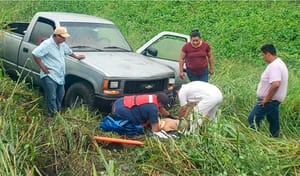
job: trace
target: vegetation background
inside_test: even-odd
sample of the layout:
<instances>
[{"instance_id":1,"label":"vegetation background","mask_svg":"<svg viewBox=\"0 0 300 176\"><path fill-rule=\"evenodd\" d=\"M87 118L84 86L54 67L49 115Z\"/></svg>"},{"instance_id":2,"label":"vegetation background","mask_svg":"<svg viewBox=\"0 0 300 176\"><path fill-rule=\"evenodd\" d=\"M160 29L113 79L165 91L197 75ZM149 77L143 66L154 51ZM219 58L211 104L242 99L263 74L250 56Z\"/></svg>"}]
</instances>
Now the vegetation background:
<instances>
[{"instance_id":1,"label":"vegetation background","mask_svg":"<svg viewBox=\"0 0 300 176\"><path fill-rule=\"evenodd\" d=\"M224 100L219 115L219 124L209 124L204 128L198 129L196 133L177 140L160 141L150 137L144 137L145 145L141 147L123 146L101 143L96 143L90 138L95 135L117 136L111 133L104 133L97 127L102 116L87 111L85 107L77 109L67 109L58 117L49 122L41 114L45 109L43 97L38 90L33 89L21 80L13 81L6 75L1 72L0 81L0 175L223 175L300 175L300 82L299 78L300 24L300 1L295 1L46 1L0 1L0 22L11 21L30 21L33 15L39 11L58 11L83 13L106 18L116 23L134 49L136 49L160 31L172 31L189 34L192 29L196 28L200 29L203 38L211 44L216 61L215 74L210 77L210 82L218 86L224 94ZM287 63L289 70L289 86L287 98L281 105L281 136L275 139L268 136L268 125L265 121L260 131L253 131L247 127L247 116L256 98L255 93L259 78L266 65L262 60L259 49L264 43L274 43L278 50L278 55ZM177 112L175 107L170 111Z\"/></svg>"}]
</instances>

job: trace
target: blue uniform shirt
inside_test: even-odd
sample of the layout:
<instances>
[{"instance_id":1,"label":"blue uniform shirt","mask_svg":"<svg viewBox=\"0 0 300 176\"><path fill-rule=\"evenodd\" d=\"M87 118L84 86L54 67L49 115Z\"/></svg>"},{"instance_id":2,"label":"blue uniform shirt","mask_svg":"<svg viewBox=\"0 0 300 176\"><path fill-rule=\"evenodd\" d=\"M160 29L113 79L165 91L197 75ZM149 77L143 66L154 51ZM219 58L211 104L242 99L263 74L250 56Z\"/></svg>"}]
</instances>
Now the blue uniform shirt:
<instances>
[{"instance_id":1,"label":"blue uniform shirt","mask_svg":"<svg viewBox=\"0 0 300 176\"><path fill-rule=\"evenodd\" d=\"M123 100L125 99L121 98L120 98L115 101L115 115L116 115L121 119L128 120L135 125L139 125L148 121L149 120L151 124L158 123L158 109L156 105L152 103L148 103L137 106L133 106L132 108L128 108L124 106Z\"/></svg>"},{"instance_id":2,"label":"blue uniform shirt","mask_svg":"<svg viewBox=\"0 0 300 176\"><path fill-rule=\"evenodd\" d=\"M40 77L42 78L46 76L48 76L52 79L57 83L61 85L65 84L65 71L66 73L65 61L64 57L67 55L71 55L73 51L69 48L67 44L63 42L58 46L55 42L53 38L53 36L51 36L51 37L43 42L37 47L32 51L32 54L36 56L41 58L42 63L49 68L49 74L45 74L41 69L40 73Z\"/></svg>"}]
</instances>

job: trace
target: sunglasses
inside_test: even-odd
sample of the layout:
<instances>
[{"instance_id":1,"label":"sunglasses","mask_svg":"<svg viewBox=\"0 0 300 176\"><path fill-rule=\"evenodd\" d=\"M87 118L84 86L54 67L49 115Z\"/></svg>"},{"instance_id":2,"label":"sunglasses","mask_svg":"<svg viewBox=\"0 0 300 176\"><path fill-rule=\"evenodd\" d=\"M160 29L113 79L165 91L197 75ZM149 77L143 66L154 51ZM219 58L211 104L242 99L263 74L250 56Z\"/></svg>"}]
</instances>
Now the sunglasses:
<instances>
[{"instance_id":1,"label":"sunglasses","mask_svg":"<svg viewBox=\"0 0 300 176\"><path fill-rule=\"evenodd\" d=\"M58 36L64 39L66 38L61 35L59 33Z\"/></svg>"}]
</instances>

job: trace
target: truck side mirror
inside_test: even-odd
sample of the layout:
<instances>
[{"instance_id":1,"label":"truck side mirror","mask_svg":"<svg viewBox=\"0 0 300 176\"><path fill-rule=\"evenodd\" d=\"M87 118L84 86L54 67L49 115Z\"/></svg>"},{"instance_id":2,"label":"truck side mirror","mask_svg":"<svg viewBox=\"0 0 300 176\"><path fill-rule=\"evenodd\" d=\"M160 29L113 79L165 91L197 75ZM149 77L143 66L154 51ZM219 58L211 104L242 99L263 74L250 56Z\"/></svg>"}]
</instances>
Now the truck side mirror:
<instances>
[{"instance_id":1,"label":"truck side mirror","mask_svg":"<svg viewBox=\"0 0 300 176\"><path fill-rule=\"evenodd\" d=\"M152 56L156 57L158 53L157 51L158 50L152 47L148 47L146 50L148 54L150 54Z\"/></svg>"}]
</instances>

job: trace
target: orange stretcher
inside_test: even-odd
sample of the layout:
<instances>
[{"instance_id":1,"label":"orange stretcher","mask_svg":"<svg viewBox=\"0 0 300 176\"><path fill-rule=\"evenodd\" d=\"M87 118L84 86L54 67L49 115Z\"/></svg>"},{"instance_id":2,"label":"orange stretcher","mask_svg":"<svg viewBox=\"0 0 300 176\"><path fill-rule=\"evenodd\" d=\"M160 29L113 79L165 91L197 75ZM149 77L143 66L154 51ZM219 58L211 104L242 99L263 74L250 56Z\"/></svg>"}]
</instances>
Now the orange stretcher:
<instances>
[{"instance_id":1,"label":"orange stretcher","mask_svg":"<svg viewBox=\"0 0 300 176\"><path fill-rule=\"evenodd\" d=\"M105 142L116 143L126 144L133 145L144 145L144 143L140 141L134 140L124 139L116 138L104 137L98 136L94 136L93 139L97 141L101 141Z\"/></svg>"}]
</instances>

